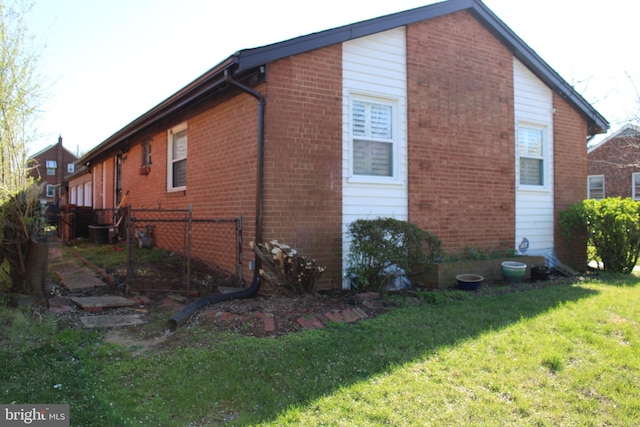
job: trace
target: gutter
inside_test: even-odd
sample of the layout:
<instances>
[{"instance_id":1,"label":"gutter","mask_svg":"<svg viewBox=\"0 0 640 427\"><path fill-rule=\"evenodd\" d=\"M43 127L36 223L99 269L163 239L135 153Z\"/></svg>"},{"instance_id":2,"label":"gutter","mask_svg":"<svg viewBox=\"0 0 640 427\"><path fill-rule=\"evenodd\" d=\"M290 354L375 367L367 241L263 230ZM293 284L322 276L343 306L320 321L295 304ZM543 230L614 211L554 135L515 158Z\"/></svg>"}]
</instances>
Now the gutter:
<instances>
[{"instance_id":1,"label":"gutter","mask_svg":"<svg viewBox=\"0 0 640 427\"><path fill-rule=\"evenodd\" d=\"M224 72L224 81L238 88L252 96L258 100L258 125L257 158L256 199L255 242L262 242L263 195L264 182L263 182L265 114L266 100L264 96L258 92L234 79L227 68ZM253 297L258 291L260 287L261 279L259 272L261 265L261 261L259 257L255 257L254 273L252 284L248 287L233 293L213 295L199 299L186 306L180 311L170 318L167 325L169 329L173 331L186 322L193 314L197 310L210 304L236 299L244 299Z\"/></svg>"}]
</instances>

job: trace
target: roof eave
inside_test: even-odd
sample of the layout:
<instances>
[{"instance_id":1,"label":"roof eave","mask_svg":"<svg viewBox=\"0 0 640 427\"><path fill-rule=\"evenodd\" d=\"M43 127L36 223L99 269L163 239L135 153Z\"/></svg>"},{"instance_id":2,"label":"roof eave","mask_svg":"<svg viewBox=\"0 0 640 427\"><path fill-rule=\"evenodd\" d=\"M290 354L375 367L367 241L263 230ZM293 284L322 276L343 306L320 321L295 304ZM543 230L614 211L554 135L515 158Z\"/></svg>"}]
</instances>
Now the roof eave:
<instances>
[{"instance_id":1,"label":"roof eave","mask_svg":"<svg viewBox=\"0 0 640 427\"><path fill-rule=\"evenodd\" d=\"M204 95L217 88L224 82L224 71L237 65L237 57L232 55L165 100L134 120L78 159L76 164L84 164L110 151L124 141L143 130L152 124L158 121L169 117L178 111L194 102Z\"/></svg>"},{"instance_id":2,"label":"roof eave","mask_svg":"<svg viewBox=\"0 0 640 427\"><path fill-rule=\"evenodd\" d=\"M543 60L480 0L450 0L331 29L256 48L242 50L231 56L173 95L114 134L102 143L79 159L77 163L84 163L111 150L118 144L157 121L167 117L225 83L224 72L231 69L238 75L245 74L256 68L283 58L395 28L461 11L469 12L510 50L514 56L518 59L546 84L563 98L588 121L588 134L593 135L606 132L609 128L609 122L597 111Z\"/></svg>"}]
</instances>

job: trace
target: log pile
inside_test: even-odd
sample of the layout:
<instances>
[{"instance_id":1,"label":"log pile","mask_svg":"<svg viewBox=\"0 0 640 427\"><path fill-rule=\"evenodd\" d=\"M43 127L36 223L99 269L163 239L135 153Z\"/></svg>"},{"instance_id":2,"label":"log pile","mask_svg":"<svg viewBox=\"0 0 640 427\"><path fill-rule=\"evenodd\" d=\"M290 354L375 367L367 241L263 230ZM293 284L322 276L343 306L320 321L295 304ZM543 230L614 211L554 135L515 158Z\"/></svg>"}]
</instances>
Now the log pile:
<instances>
[{"instance_id":1,"label":"log pile","mask_svg":"<svg viewBox=\"0 0 640 427\"><path fill-rule=\"evenodd\" d=\"M255 244L251 241L250 245L263 264L259 272L262 278L267 282L272 285L276 293L291 294L297 294L312 293L316 291L317 283L325 269L324 267L317 266L315 260L298 255L296 250L285 244L279 243L276 239L270 242Z\"/></svg>"}]
</instances>

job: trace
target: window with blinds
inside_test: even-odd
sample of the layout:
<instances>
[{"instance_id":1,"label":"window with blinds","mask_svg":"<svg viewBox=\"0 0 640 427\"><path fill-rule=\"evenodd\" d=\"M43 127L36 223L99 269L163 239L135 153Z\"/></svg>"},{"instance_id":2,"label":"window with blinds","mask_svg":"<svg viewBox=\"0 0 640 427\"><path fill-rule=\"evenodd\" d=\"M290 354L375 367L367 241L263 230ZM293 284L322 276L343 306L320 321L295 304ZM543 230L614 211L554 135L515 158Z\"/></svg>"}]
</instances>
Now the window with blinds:
<instances>
[{"instance_id":1,"label":"window with blinds","mask_svg":"<svg viewBox=\"0 0 640 427\"><path fill-rule=\"evenodd\" d=\"M588 198L593 199L601 199L605 197L605 180L604 175L595 175L588 177Z\"/></svg>"},{"instance_id":2,"label":"window with blinds","mask_svg":"<svg viewBox=\"0 0 640 427\"><path fill-rule=\"evenodd\" d=\"M183 124L169 131L169 153L168 191L184 190L186 188L187 168L187 140L188 142L186 124Z\"/></svg>"},{"instance_id":3,"label":"window with blinds","mask_svg":"<svg viewBox=\"0 0 640 427\"><path fill-rule=\"evenodd\" d=\"M541 186L545 185L544 178L544 154L544 142L543 138L544 134L542 129L525 127L518 127L517 144L517 150L519 161L519 177L520 185Z\"/></svg>"},{"instance_id":4,"label":"window with blinds","mask_svg":"<svg viewBox=\"0 0 640 427\"><path fill-rule=\"evenodd\" d=\"M393 109L392 105L359 100L353 100L352 105L353 171L354 175L382 176L389 177L393 176L393 146L394 142L392 125L393 121Z\"/></svg>"}]
</instances>

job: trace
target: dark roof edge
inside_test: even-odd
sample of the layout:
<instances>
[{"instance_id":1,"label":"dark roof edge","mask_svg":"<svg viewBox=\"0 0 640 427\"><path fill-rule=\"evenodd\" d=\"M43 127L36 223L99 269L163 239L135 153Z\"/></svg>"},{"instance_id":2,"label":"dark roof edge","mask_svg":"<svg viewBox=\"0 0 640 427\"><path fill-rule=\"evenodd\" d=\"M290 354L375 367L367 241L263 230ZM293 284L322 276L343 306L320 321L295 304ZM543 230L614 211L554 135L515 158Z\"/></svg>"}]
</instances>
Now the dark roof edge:
<instances>
[{"instance_id":1,"label":"dark roof edge","mask_svg":"<svg viewBox=\"0 0 640 427\"><path fill-rule=\"evenodd\" d=\"M109 151L111 148L142 130L152 122L166 118L206 93L220 86L224 79L224 71L229 68L233 67L236 63L236 56L231 56L214 67L154 107L125 126L88 152L79 158L75 163L82 164Z\"/></svg>"},{"instance_id":2,"label":"dark roof edge","mask_svg":"<svg viewBox=\"0 0 640 427\"><path fill-rule=\"evenodd\" d=\"M245 70L294 55L300 54L338 43L393 29L399 27L453 13L473 7L475 0L450 0L366 20L306 35L260 47L242 50L236 53L239 60L239 70Z\"/></svg>"},{"instance_id":3,"label":"dark roof edge","mask_svg":"<svg viewBox=\"0 0 640 427\"><path fill-rule=\"evenodd\" d=\"M450 0L368 20L295 38L281 42L256 48L239 51L236 55L239 61L239 70L245 70L283 58L361 37L464 10L468 11L510 50L513 54L517 58L539 78L581 112L589 121L589 132L593 134L606 132L609 128L609 122L532 49L501 20L480 0Z\"/></svg>"},{"instance_id":4,"label":"dark roof edge","mask_svg":"<svg viewBox=\"0 0 640 427\"><path fill-rule=\"evenodd\" d=\"M140 131L151 122L164 118L206 93L223 84L225 70L233 68L238 75L243 75L255 68L277 60L395 28L461 11L469 12L509 49L513 54L518 59L553 90L565 99L587 119L591 136L609 130L609 122L596 110L570 85L542 59L480 0L449 0L441 2L302 36L265 46L238 51L162 102L118 131L96 147L81 157L77 163L83 163L106 152L121 141Z\"/></svg>"},{"instance_id":5,"label":"dark roof edge","mask_svg":"<svg viewBox=\"0 0 640 427\"><path fill-rule=\"evenodd\" d=\"M580 111L589 121L589 131L591 135L606 133L609 128L609 122L546 62L519 37L484 4L479 0L473 0L474 5L472 13L500 40L511 50L515 57L519 60L539 78L553 90L558 93L573 106Z\"/></svg>"}]
</instances>

